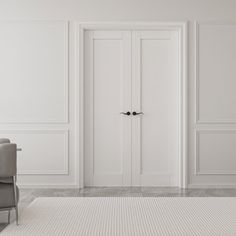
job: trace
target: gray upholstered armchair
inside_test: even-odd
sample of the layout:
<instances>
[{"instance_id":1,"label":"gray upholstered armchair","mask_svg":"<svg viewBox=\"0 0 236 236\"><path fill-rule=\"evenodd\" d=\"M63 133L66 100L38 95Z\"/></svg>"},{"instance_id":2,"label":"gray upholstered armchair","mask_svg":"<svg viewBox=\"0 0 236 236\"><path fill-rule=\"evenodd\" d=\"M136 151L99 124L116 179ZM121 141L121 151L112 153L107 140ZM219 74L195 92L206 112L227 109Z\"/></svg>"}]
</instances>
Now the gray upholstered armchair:
<instances>
[{"instance_id":1,"label":"gray upholstered armchair","mask_svg":"<svg viewBox=\"0 0 236 236\"><path fill-rule=\"evenodd\" d=\"M19 194L19 190L17 186L16 185L16 170L17 172L16 157L17 148L16 144L14 144L10 143L10 140L6 139L0 139L0 210L3 211L8 211L8 223L10 223L10 213L13 208L15 208L16 214L16 222L18 226L18 208Z\"/></svg>"}]
</instances>

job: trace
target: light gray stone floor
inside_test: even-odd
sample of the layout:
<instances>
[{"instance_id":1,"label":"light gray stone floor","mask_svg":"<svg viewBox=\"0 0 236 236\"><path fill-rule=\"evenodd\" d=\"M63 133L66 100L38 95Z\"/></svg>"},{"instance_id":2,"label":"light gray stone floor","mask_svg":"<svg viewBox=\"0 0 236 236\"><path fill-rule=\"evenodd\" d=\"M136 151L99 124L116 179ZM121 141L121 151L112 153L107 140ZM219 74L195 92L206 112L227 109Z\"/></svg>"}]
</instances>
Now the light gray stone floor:
<instances>
[{"instance_id":1,"label":"light gray stone floor","mask_svg":"<svg viewBox=\"0 0 236 236\"><path fill-rule=\"evenodd\" d=\"M35 198L40 197L236 197L236 189L185 189L165 187L98 187L94 188L75 189L20 189L20 198L19 209L21 214L22 210L30 204ZM0 212L0 231L6 227L7 214L6 212ZM12 217L11 221L13 221L15 217L14 210L13 210L11 215Z\"/></svg>"}]
</instances>

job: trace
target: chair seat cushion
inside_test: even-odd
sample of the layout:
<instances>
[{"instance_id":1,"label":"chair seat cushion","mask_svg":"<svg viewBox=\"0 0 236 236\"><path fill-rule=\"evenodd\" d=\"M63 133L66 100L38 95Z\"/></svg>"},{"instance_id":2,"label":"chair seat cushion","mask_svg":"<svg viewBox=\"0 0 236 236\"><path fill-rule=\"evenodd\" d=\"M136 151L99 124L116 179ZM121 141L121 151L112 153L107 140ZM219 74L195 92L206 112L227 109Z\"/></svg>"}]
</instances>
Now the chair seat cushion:
<instances>
[{"instance_id":1,"label":"chair seat cushion","mask_svg":"<svg viewBox=\"0 0 236 236\"><path fill-rule=\"evenodd\" d=\"M15 206L14 193L14 186L13 184L1 183L0 184L0 208L11 208ZM19 190L17 186L17 201L19 201Z\"/></svg>"},{"instance_id":2,"label":"chair seat cushion","mask_svg":"<svg viewBox=\"0 0 236 236\"><path fill-rule=\"evenodd\" d=\"M13 178L11 177L0 177L0 183L11 183L12 185L13 181Z\"/></svg>"}]
</instances>

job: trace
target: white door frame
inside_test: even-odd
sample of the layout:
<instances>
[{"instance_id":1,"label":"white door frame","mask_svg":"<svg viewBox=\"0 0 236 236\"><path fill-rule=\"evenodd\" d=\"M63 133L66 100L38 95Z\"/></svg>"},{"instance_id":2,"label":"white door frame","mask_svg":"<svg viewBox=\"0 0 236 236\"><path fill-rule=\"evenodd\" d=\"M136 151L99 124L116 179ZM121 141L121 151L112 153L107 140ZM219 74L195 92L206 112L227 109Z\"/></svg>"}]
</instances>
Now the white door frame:
<instances>
[{"instance_id":1,"label":"white door frame","mask_svg":"<svg viewBox=\"0 0 236 236\"><path fill-rule=\"evenodd\" d=\"M187 161L188 151L188 100L188 92L187 90L188 86L187 75L188 71L187 64L187 57L188 53L187 50L188 46L187 29L187 22L121 22L100 22L98 23L91 22L87 23L77 23L76 28L77 33L76 38L77 49L76 56L76 92L75 90L76 98L75 104L76 114L76 151L76 175L78 188L84 188L84 32L87 30L174 30L178 32L179 38L179 67L178 90L178 112L179 116L178 133L179 138L178 142L179 172L179 187L183 188L187 188L188 165Z\"/></svg>"}]
</instances>

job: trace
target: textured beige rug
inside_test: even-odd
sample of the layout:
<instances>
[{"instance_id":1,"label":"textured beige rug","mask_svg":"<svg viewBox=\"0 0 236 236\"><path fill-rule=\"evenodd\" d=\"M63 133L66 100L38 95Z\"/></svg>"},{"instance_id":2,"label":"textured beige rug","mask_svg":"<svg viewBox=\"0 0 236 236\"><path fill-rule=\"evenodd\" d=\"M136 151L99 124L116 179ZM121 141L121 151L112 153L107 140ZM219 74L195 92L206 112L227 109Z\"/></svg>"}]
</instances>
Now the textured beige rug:
<instances>
[{"instance_id":1,"label":"textured beige rug","mask_svg":"<svg viewBox=\"0 0 236 236\"><path fill-rule=\"evenodd\" d=\"M236 235L236 198L139 198L118 198L37 198L29 207L25 209L20 217L20 225L17 226L13 223L6 228L0 235L3 236L55 236L81 236L125 236L159 236L172 235L189 236L194 235L205 236L212 235L231 236Z\"/></svg>"}]
</instances>

